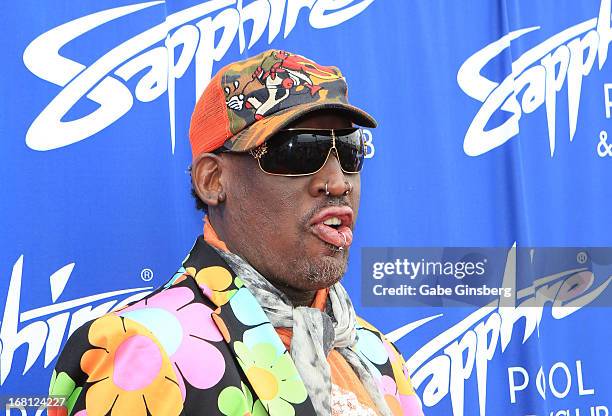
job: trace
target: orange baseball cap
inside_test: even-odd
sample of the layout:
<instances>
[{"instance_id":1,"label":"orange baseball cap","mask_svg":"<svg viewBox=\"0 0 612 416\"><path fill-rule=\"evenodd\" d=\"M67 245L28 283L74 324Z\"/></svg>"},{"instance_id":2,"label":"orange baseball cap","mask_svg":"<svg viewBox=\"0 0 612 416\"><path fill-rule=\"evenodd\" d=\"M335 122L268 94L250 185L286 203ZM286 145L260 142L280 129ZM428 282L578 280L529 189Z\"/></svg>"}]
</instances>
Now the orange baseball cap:
<instances>
[{"instance_id":1,"label":"orange baseball cap","mask_svg":"<svg viewBox=\"0 0 612 416\"><path fill-rule=\"evenodd\" d=\"M376 120L366 112L348 103L348 88L344 77L337 67L320 65L302 56L279 50L269 50L256 56L230 64L221 69L211 80L196 104L191 120L189 135L193 158L203 152L211 152L222 147L231 151L244 152L251 150L297 119L311 112L323 109L332 109L347 113L355 124L366 127L376 127Z\"/></svg>"}]
</instances>

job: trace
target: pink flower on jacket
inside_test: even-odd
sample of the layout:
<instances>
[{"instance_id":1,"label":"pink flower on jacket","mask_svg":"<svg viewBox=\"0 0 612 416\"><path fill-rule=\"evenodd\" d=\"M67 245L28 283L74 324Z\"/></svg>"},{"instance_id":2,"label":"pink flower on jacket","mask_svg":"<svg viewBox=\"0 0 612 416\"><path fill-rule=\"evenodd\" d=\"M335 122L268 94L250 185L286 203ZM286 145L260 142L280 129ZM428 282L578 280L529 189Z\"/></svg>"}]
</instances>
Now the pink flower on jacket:
<instances>
[{"instance_id":1,"label":"pink flower on jacket","mask_svg":"<svg viewBox=\"0 0 612 416\"><path fill-rule=\"evenodd\" d=\"M183 378L192 386L199 389L208 389L217 384L223 376L225 369L225 362L222 354L210 341L217 342L223 339L221 334L211 317L212 309L202 303L194 303L194 293L187 287L172 287L164 290L150 298L142 300L118 312L119 316L136 321L150 330L169 356L176 373L183 400L185 396L185 386Z\"/></svg>"}]
</instances>

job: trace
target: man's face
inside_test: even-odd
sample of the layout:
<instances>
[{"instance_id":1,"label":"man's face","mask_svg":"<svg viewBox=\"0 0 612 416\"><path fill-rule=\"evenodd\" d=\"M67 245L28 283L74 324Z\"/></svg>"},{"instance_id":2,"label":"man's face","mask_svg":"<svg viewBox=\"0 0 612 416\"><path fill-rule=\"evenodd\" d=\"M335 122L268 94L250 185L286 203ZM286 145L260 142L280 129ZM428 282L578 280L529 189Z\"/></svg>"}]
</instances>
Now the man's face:
<instances>
[{"instance_id":1,"label":"man's face","mask_svg":"<svg viewBox=\"0 0 612 416\"><path fill-rule=\"evenodd\" d=\"M329 286L340 280L345 271L348 258L348 247L341 250L338 246L350 244L359 205L360 191L360 174L344 174L333 150L324 166L316 173L308 176L290 177L269 175L261 171L256 160L249 154L222 154L220 182L227 196L226 201L213 209L210 214L213 225L232 252L240 255L277 287L295 291L311 291ZM289 127L296 128L338 129L352 126L350 120L338 114L329 112L318 112L303 118ZM342 223L338 226L333 217L338 217ZM344 195L345 191L352 188L348 195Z\"/></svg>"}]
</instances>

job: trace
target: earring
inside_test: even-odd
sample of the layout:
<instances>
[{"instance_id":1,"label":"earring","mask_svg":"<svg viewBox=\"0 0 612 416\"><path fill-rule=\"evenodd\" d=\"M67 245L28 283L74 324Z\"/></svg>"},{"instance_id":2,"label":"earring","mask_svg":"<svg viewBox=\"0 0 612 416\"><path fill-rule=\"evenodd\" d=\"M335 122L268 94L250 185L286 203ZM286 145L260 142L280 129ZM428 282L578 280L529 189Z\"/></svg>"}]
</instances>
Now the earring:
<instances>
[{"instance_id":1,"label":"earring","mask_svg":"<svg viewBox=\"0 0 612 416\"><path fill-rule=\"evenodd\" d=\"M326 181L325 186L325 195L328 196L330 195L330 192L328 190L328 184Z\"/></svg>"},{"instance_id":2,"label":"earring","mask_svg":"<svg viewBox=\"0 0 612 416\"><path fill-rule=\"evenodd\" d=\"M220 202L224 202L226 199L226 193L224 191L220 191L220 193L218 195L218 201Z\"/></svg>"}]
</instances>

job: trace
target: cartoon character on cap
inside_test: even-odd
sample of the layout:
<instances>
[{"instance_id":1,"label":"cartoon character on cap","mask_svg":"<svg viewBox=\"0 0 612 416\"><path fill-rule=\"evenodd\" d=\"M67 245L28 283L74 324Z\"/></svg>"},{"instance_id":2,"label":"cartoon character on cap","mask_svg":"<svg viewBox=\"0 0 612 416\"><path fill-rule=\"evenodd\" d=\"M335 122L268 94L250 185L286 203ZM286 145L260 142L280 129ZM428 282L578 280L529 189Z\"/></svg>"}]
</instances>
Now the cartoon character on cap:
<instances>
[{"instance_id":1,"label":"cartoon character on cap","mask_svg":"<svg viewBox=\"0 0 612 416\"><path fill-rule=\"evenodd\" d=\"M260 120L270 113L272 109L284 101L291 95L305 92L313 96L324 88L319 82L324 81L332 81L342 77L334 68L319 65L313 61L302 56L282 51L273 51L258 65L252 75L252 81L258 81L265 89L267 93L265 99L262 100L252 93L245 98L245 91L251 82L247 82L239 93L228 98L227 105L231 109L240 111L244 108L255 110L253 116L255 120ZM237 89L240 85L235 82L233 87Z\"/></svg>"}]
</instances>

